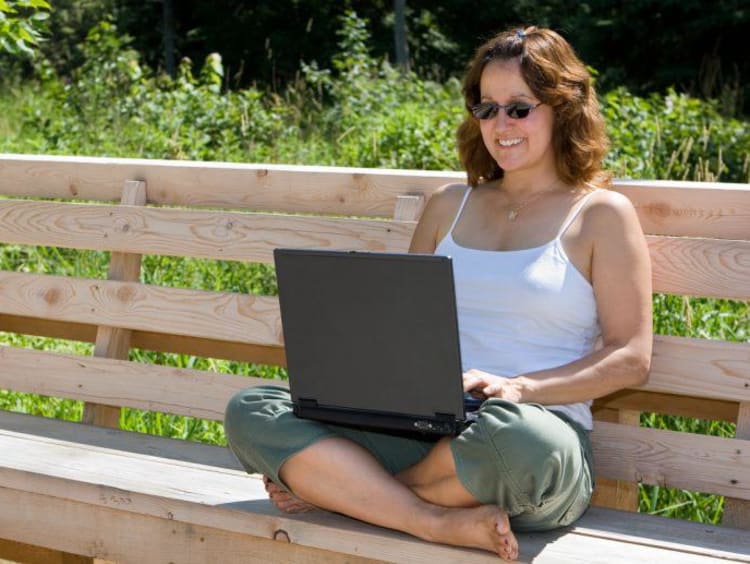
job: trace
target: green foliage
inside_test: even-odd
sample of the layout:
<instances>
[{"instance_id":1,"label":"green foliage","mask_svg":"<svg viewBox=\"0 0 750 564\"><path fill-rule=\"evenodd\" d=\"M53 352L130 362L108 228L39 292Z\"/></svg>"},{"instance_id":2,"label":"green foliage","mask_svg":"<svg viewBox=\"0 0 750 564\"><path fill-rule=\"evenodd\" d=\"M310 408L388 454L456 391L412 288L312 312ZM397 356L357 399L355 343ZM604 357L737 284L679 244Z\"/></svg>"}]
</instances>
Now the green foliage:
<instances>
[{"instance_id":1,"label":"green foliage","mask_svg":"<svg viewBox=\"0 0 750 564\"><path fill-rule=\"evenodd\" d=\"M0 0L0 50L16 56L34 57L33 47L36 47L43 38L49 13L50 5L44 0Z\"/></svg>"},{"instance_id":2,"label":"green foliage","mask_svg":"<svg viewBox=\"0 0 750 564\"><path fill-rule=\"evenodd\" d=\"M654 94L646 98L634 96L621 87L607 93L603 99L603 112L608 123L612 146L608 162L618 175L648 178L736 182L750 182L750 128L746 122L721 116L716 101L702 101L670 90L665 96Z\"/></svg>"}]
</instances>

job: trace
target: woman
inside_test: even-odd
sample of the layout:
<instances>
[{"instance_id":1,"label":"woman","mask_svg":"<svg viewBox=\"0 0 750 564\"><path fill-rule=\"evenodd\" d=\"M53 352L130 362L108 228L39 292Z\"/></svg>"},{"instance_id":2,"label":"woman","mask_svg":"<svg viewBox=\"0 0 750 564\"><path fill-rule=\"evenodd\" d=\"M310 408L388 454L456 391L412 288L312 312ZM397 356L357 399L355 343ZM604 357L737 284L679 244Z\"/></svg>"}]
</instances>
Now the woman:
<instances>
[{"instance_id":1,"label":"woman","mask_svg":"<svg viewBox=\"0 0 750 564\"><path fill-rule=\"evenodd\" d=\"M567 42L553 31L533 27L501 33L478 49L463 83L467 116L458 133L459 154L468 174L468 185L447 185L430 199L413 237L410 252L447 254L453 256L465 389L484 400L476 421L458 436L434 443L339 427L294 418L286 391L271 386L246 390L232 399L226 415L228 442L248 470L263 472L272 501L283 511L301 511L316 506L438 542L492 550L505 560L516 559L519 550L513 531L546 530L570 524L585 512L593 487L589 439L591 399L646 381L651 355L651 277L647 247L633 207L625 197L606 189L610 178L599 169L608 143L589 74Z\"/></svg>"}]
</instances>

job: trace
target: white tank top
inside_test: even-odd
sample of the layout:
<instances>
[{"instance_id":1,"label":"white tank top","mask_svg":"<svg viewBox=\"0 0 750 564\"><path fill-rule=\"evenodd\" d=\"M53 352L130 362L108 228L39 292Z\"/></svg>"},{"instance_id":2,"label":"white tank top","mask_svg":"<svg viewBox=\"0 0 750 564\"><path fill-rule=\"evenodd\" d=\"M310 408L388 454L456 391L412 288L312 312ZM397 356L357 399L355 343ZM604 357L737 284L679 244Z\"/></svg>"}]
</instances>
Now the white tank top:
<instances>
[{"instance_id":1,"label":"white tank top","mask_svg":"<svg viewBox=\"0 0 750 564\"><path fill-rule=\"evenodd\" d=\"M463 371L473 368L508 377L568 364L592 352L600 335L596 304L592 286L569 260L561 244L561 237L580 212L592 194L588 194L577 203L562 226L555 239L538 247L511 251L490 251L462 247L453 240L453 232L471 191L469 187L447 234L437 246L435 253L452 257L455 284ZM547 405L548 409L565 413L588 430L592 429L591 401L564 405Z\"/></svg>"}]
</instances>

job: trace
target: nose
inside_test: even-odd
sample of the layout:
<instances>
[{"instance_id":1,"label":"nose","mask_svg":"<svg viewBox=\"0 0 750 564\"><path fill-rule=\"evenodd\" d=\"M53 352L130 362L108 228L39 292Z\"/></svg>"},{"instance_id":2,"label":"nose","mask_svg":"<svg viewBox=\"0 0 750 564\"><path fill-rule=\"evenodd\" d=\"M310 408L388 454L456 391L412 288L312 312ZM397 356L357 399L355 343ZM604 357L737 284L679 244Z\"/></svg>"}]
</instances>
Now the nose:
<instances>
[{"instance_id":1,"label":"nose","mask_svg":"<svg viewBox=\"0 0 750 564\"><path fill-rule=\"evenodd\" d=\"M507 128L510 119L505 112L504 109L500 109L494 119L495 130L502 130Z\"/></svg>"}]
</instances>

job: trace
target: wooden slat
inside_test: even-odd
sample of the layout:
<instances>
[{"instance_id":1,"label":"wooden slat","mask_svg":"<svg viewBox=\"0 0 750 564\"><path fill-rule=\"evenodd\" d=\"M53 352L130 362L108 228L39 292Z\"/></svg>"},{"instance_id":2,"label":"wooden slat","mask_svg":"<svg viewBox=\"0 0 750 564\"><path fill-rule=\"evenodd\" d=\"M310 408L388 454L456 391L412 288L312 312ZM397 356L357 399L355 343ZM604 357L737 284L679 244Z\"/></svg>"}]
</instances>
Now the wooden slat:
<instances>
[{"instance_id":1,"label":"wooden slat","mask_svg":"<svg viewBox=\"0 0 750 564\"><path fill-rule=\"evenodd\" d=\"M271 262L273 249L277 247L297 247L384 251L406 251L414 226L413 221L396 221L193 210L170 208L140 208L133 206L117 206L10 200L0 200L0 240L7 243L53 246L141 254L154 254L244 261Z\"/></svg>"},{"instance_id":2,"label":"wooden slat","mask_svg":"<svg viewBox=\"0 0 750 564\"><path fill-rule=\"evenodd\" d=\"M613 480L597 477L595 490L591 501L592 505L630 511L637 511L638 505L638 484L634 481ZM638 427L640 423L640 412L633 410L601 409L595 415L597 421L606 421Z\"/></svg>"},{"instance_id":3,"label":"wooden slat","mask_svg":"<svg viewBox=\"0 0 750 564\"><path fill-rule=\"evenodd\" d=\"M131 330L116 327L100 326L97 331L93 356L125 360L128 359L131 339ZM137 282L140 276L141 262L141 254L111 253L108 279L126 282ZM85 423L118 428L120 419L120 408L106 405L85 403L83 408L82 421ZM126 181L121 200L121 205L134 206L144 206L146 202L146 184L139 181Z\"/></svg>"},{"instance_id":4,"label":"wooden slat","mask_svg":"<svg viewBox=\"0 0 750 564\"><path fill-rule=\"evenodd\" d=\"M750 401L750 348L748 344L679 337L656 336L650 381L639 390L620 391L597 402L603 406L618 409L632 409L735 422L737 418L737 401ZM285 355L280 343L275 346L265 347L141 331L134 331L133 336L133 347L144 349L285 366ZM74 340L94 341L95 326L5 315L0 317L0 330ZM693 399L690 395L698 395L701 399Z\"/></svg>"},{"instance_id":5,"label":"wooden slat","mask_svg":"<svg viewBox=\"0 0 750 564\"><path fill-rule=\"evenodd\" d=\"M722 524L726 526L745 529L750 529L750 501L728 497L725 500ZM740 404L735 436L739 439L750 439L750 402L742 402Z\"/></svg>"},{"instance_id":6,"label":"wooden slat","mask_svg":"<svg viewBox=\"0 0 750 564\"><path fill-rule=\"evenodd\" d=\"M648 241L652 264L654 291L663 293L744 300L750 300L750 241L739 241L649 236Z\"/></svg>"},{"instance_id":7,"label":"wooden slat","mask_svg":"<svg viewBox=\"0 0 750 564\"><path fill-rule=\"evenodd\" d=\"M158 457L169 460L180 461L229 470L243 471L241 464L227 447L150 435L136 432L117 430L109 430L76 422L66 421L0 410L0 429L56 441L65 441L97 448Z\"/></svg>"},{"instance_id":8,"label":"wooden slat","mask_svg":"<svg viewBox=\"0 0 750 564\"><path fill-rule=\"evenodd\" d=\"M742 240L750 240L750 184L671 181L617 180L613 189L626 195L635 205L642 226L646 234Z\"/></svg>"},{"instance_id":9,"label":"wooden slat","mask_svg":"<svg viewBox=\"0 0 750 564\"><path fill-rule=\"evenodd\" d=\"M718 421L735 422L737 418L738 408L738 403L724 400L716 400L703 397L684 396L649 392L639 390L625 389L595 400L592 409L596 419L596 411L603 409L623 409L705 419Z\"/></svg>"},{"instance_id":10,"label":"wooden slat","mask_svg":"<svg viewBox=\"0 0 750 564\"><path fill-rule=\"evenodd\" d=\"M149 186L149 203L183 206L199 206L307 213L393 217L397 195L431 193L444 183L465 181L466 174L455 172L371 169L357 168L175 161L20 155L0 155L0 193L7 195L92 200L117 200L123 182L130 179L145 180Z\"/></svg>"},{"instance_id":11,"label":"wooden slat","mask_svg":"<svg viewBox=\"0 0 750 564\"><path fill-rule=\"evenodd\" d=\"M111 359L50 353L13 347L0 347L0 358L3 368L0 372L0 388L55 397L62 397L101 404L135 408L222 421L227 402L233 394L247 387L265 384L288 385L283 381L214 373L200 370L184 369Z\"/></svg>"},{"instance_id":12,"label":"wooden slat","mask_svg":"<svg viewBox=\"0 0 750 564\"><path fill-rule=\"evenodd\" d=\"M724 438L671 431L633 427L605 422L595 422L591 437L595 455L597 473L610 478L731 496L747 500L750 496L750 440Z\"/></svg>"},{"instance_id":13,"label":"wooden slat","mask_svg":"<svg viewBox=\"0 0 750 564\"><path fill-rule=\"evenodd\" d=\"M131 344L133 348L197 356L280 366L286 366L285 350L280 346L262 346L244 343L229 342L217 340L142 331L133 331ZM0 331L48 337L85 342L93 342L98 328L94 325L8 315L0 315Z\"/></svg>"},{"instance_id":14,"label":"wooden slat","mask_svg":"<svg viewBox=\"0 0 750 564\"><path fill-rule=\"evenodd\" d=\"M359 219L239 213L161 208L140 208L133 206L112 206L12 200L0 200L0 240L6 243L53 246L141 254L152 254L271 263L273 250L278 247L300 247L402 252L407 250L414 226L423 206L423 196L398 196L395 222ZM655 292L750 300L750 242L650 236L648 240L652 261Z\"/></svg>"},{"instance_id":15,"label":"wooden slat","mask_svg":"<svg viewBox=\"0 0 750 564\"><path fill-rule=\"evenodd\" d=\"M397 221L411 221L415 222L419 220L425 205L425 199L424 195L404 195L399 197L398 195L394 212L393 219Z\"/></svg>"},{"instance_id":16,"label":"wooden slat","mask_svg":"<svg viewBox=\"0 0 750 564\"><path fill-rule=\"evenodd\" d=\"M31 564L96 564L92 558L21 543L0 539L0 564L12 564L16 563Z\"/></svg>"},{"instance_id":17,"label":"wooden slat","mask_svg":"<svg viewBox=\"0 0 750 564\"><path fill-rule=\"evenodd\" d=\"M750 343L734 343L716 340L663 336L655 336L650 378L648 383L639 389L669 394L692 395L735 402L740 401L750 401Z\"/></svg>"},{"instance_id":18,"label":"wooden slat","mask_svg":"<svg viewBox=\"0 0 750 564\"><path fill-rule=\"evenodd\" d=\"M466 181L462 172L401 170L173 161L17 155L0 155L0 192L4 195L117 201L123 181L130 179L145 180L152 189L149 195L149 202L182 206L205 206L274 211L392 217L397 196L407 193L430 195L442 184ZM750 240L750 187L744 184L661 181L617 180L613 188L634 201L645 232L652 234Z\"/></svg>"},{"instance_id":19,"label":"wooden slat","mask_svg":"<svg viewBox=\"0 0 750 564\"><path fill-rule=\"evenodd\" d=\"M152 331L268 346L280 346L282 341L277 298L234 293L201 291L104 280L78 279L72 277L0 272L0 292L5 297L0 303L0 313L20 316L45 318L147 331Z\"/></svg>"},{"instance_id":20,"label":"wooden slat","mask_svg":"<svg viewBox=\"0 0 750 564\"><path fill-rule=\"evenodd\" d=\"M182 564L205 564L210 561L231 564L265 564L269 562L282 562L306 564L375 564L381 561L264 538L228 532L215 528L125 512L105 507L96 507L55 497L0 488L0 525L7 534L23 538L27 541L84 553L92 558L70 561L71 563L86 562L97 564L140 564L150 562L178 562ZM11 506L17 514L11 516ZM115 495L128 495L118 491ZM20 513L14 506L22 507Z\"/></svg>"}]
</instances>

